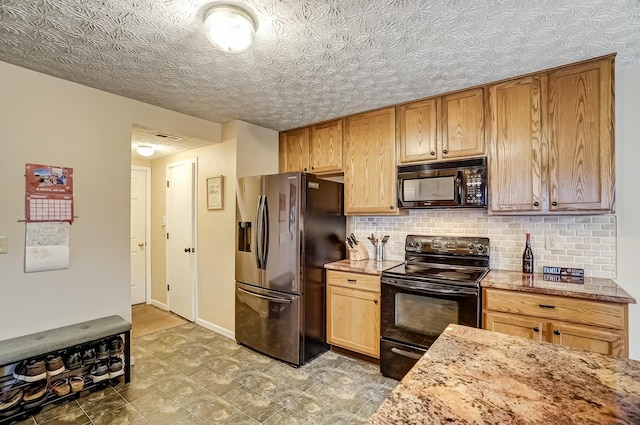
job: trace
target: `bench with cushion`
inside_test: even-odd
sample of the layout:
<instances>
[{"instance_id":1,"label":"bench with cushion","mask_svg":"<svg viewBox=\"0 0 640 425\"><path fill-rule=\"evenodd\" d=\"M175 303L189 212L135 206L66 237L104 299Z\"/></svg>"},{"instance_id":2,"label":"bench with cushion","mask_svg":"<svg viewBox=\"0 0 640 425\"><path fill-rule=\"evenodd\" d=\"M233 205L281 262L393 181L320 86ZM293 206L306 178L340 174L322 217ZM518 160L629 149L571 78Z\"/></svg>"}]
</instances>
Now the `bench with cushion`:
<instances>
[{"instance_id":1,"label":"bench with cushion","mask_svg":"<svg viewBox=\"0 0 640 425\"><path fill-rule=\"evenodd\" d=\"M115 315L106 317L14 338L0 341L0 367L21 361L30 358L41 356L53 352L108 337L121 334L125 335L124 349L125 361L125 383L130 382L130 338L131 324L120 316Z\"/></svg>"}]
</instances>

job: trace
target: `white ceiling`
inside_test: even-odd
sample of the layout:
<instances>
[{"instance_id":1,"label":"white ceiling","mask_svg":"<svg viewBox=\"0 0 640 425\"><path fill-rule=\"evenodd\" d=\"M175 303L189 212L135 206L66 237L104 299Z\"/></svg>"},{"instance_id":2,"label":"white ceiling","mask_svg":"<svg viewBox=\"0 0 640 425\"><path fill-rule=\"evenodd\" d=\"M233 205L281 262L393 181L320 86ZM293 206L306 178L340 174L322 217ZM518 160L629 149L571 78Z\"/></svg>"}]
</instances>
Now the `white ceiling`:
<instances>
[{"instance_id":1,"label":"white ceiling","mask_svg":"<svg viewBox=\"0 0 640 425\"><path fill-rule=\"evenodd\" d=\"M210 45L202 31L203 15L212 1L198 0L0 0L0 60L99 89L216 122L238 119L276 130L288 129L353 113L480 84L614 52L619 64L640 63L640 0L245 0L241 2L259 22L254 46L239 54L222 53Z\"/></svg>"}]
</instances>

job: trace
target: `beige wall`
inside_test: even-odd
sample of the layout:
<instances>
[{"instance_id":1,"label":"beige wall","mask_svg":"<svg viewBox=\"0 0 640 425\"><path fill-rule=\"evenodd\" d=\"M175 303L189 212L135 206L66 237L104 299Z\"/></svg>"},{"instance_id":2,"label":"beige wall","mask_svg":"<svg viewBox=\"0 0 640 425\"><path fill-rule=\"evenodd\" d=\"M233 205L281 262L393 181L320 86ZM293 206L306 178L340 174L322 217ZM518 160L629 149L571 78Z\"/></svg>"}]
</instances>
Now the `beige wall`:
<instances>
[{"instance_id":1,"label":"beige wall","mask_svg":"<svg viewBox=\"0 0 640 425\"><path fill-rule=\"evenodd\" d=\"M616 184L617 234L618 248L617 256L618 266L618 276L616 281L640 303L640 284L638 262L638 253L640 253L640 221L639 217L640 203L638 184L640 180L640 167L638 163L640 156L640 121L639 117L640 105L640 65L630 65L616 68ZM630 336L630 358L640 361L640 304L630 305L629 312Z\"/></svg>"},{"instance_id":2,"label":"beige wall","mask_svg":"<svg viewBox=\"0 0 640 425\"><path fill-rule=\"evenodd\" d=\"M165 231L160 222L165 210L166 164L188 159L197 159L197 248L197 322L207 327L229 336L234 335L235 216L236 210L235 193L237 176L265 174L277 172L278 132L240 121L232 121L222 125L221 139L219 143L153 161L152 166L152 298L154 303L164 307L166 303L166 263L165 258L166 246ZM224 208L220 210L206 210L206 178L224 175Z\"/></svg>"},{"instance_id":3,"label":"beige wall","mask_svg":"<svg viewBox=\"0 0 640 425\"><path fill-rule=\"evenodd\" d=\"M0 256L0 283L2 298L0 313L0 340L105 316L117 314L130 321L130 260L129 256L131 137L131 127L134 123L159 130L201 138L210 138L220 134L220 125L173 112L0 62L0 182L0 235L8 236L10 253ZM25 224L17 221L24 218L25 163L37 163L66 166L74 169L75 212L79 217L70 228L70 267L66 270L28 274L23 272Z\"/></svg>"}]
</instances>

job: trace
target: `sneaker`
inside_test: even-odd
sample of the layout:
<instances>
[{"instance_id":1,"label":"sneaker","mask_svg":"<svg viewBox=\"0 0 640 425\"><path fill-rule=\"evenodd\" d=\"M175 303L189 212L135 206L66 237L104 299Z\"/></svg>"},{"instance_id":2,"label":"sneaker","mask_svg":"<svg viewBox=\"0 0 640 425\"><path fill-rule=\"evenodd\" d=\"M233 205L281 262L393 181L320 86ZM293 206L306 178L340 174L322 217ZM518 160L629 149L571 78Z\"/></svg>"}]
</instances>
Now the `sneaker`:
<instances>
[{"instance_id":1,"label":"sneaker","mask_svg":"<svg viewBox=\"0 0 640 425\"><path fill-rule=\"evenodd\" d=\"M105 339L99 341L95 348L97 359L101 360L106 359L109 357L109 341Z\"/></svg>"},{"instance_id":2,"label":"sneaker","mask_svg":"<svg viewBox=\"0 0 640 425\"><path fill-rule=\"evenodd\" d=\"M84 387L84 378L81 376L74 376L69 378L69 382L71 389L72 392L77 392L81 391Z\"/></svg>"},{"instance_id":3,"label":"sneaker","mask_svg":"<svg viewBox=\"0 0 640 425\"><path fill-rule=\"evenodd\" d=\"M67 369L69 370L73 370L82 367L83 363L82 357L79 351L72 351L67 356L65 364Z\"/></svg>"},{"instance_id":4,"label":"sneaker","mask_svg":"<svg viewBox=\"0 0 640 425\"><path fill-rule=\"evenodd\" d=\"M109 378L113 378L124 375L123 365L123 360L119 357L110 357L108 363L109 373Z\"/></svg>"},{"instance_id":5,"label":"sneaker","mask_svg":"<svg viewBox=\"0 0 640 425\"><path fill-rule=\"evenodd\" d=\"M43 404L47 397L47 382L43 380L39 382L31 384L24 389L24 394L23 398L24 402L24 408L29 409L37 407Z\"/></svg>"},{"instance_id":6,"label":"sneaker","mask_svg":"<svg viewBox=\"0 0 640 425\"><path fill-rule=\"evenodd\" d=\"M68 394L71 390L68 379L62 379L55 381L52 385L52 389L55 394L59 396L63 396Z\"/></svg>"},{"instance_id":7,"label":"sneaker","mask_svg":"<svg viewBox=\"0 0 640 425\"><path fill-rule=\"evenodd\" d=\"M22 388L15 384L1 393L0 394L0 417L8 416L12 415L18 411L20 407L20 402L22 401L24 392Z\"/></svg>"},{"instance_id":8,"label":"sneaker","mask_svg":"<svg viewBox=\"0 0 640 425\"><path fill-rule=\"evenodd\" d=\"M89 373L88 377L91 378L94 383L100 382L106 379L109 379L109 369L107 363L101 360L94 364Z\"/></svg>"},{"instance_id":9,"label":"sneaker","mask_svg":"<svg viewBox=\"0 0 640 425\"><path fill-rule=\"evenodd\" d=\"M121 354L123 351L123 341L121 337L117 336L112 338L109 342L110 352L111 356L118 355L116 354Z\"/></svg>"},{"instance_id":10,"label":"sneaker","mask_svg":"<svg viewBox=\"0 0 640 425\"><path fill-rule=\"evenodd\" d=\"M85 365L89 365L95 363L96 359L96 352L94 348L92 347L86 347L83 349L82 356L82 364Z\"/></svg>"},{"instance_id":11,"label":"sneaker","mask_svg":"<svg viewBox=\"0 0 640 425\"><path fill-rule=\"evenodd\" d=\"M45 365L45 361L41 359L31 359L18 363L14 370L13 376L17 379L27 382L35 382L47 378L47 373Z\"/></svg>"},{"instance_id":12,"label":"sneaker","mask_svg":"<svg viewBox=\"0 0 640 425\"><path fill-rule=\"evenodd\" d=\"M55 376L65 371L65 367L62 358L59 354L51 354L47 355L45 360L46 364L47 376Z\"/></svg>"}]
</instances>

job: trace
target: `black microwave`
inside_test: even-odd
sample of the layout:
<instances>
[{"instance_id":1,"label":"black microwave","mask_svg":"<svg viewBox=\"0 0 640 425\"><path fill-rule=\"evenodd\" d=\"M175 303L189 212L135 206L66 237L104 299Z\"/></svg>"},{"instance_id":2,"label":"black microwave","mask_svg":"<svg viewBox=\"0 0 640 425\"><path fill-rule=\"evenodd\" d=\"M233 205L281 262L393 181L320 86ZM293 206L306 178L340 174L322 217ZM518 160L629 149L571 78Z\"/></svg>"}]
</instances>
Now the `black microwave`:
<instances>
[{"instance_id":1,"label":"black microwave","mask_svg":"<svg viewBox=\"0 0 640 425\"><path fill-rule=\"evenodd\" d=\"M441 207L446 208L463 207L486 208L488 204L487 193L487 157L443 162L433 162L414 165L398 166L398 205L402 208L434 208Z\"/></svg>"}]
</instances>

